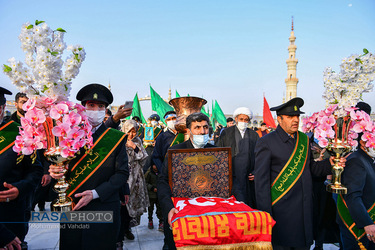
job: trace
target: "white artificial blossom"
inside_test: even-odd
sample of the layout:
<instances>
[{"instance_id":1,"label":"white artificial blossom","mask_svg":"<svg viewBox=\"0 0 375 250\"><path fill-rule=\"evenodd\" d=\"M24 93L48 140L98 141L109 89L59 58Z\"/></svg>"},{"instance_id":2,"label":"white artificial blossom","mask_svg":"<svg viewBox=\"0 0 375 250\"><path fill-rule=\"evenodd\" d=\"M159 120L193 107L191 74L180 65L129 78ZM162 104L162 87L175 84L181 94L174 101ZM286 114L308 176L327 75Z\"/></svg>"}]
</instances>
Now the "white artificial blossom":
<instances>
[{"instance_id":1,"label":"white artificial blossom","mask_svg":"<svg viewBox=\"0 0 375 250\"><path fill-rule=\"evenodd\" d=\"M72 81L78 74L82 63L85 59L86 54L84 49L81 45L69 46L67 47L64 41L64 35L66 31L60 28L53 30L43 21L36 20L35 24L26 23L22 25L21 32L19 39L21 42L21 47L25 53L25 64L13 58L9 59L7 64L3 64L3 72L10 78L12 82L20 91L25 93L31 98L39 96L46 96L57 101L55 102L67 101L70 93ZM63 62L63 53L66 48L72 52Z\"/></svg>"},{"instance_id":2,"label":"white artificial blossom","mask_svg":"<svg viewBox=\"0 0 375 250\"><path fill-rule=\"evenodd\" d=\"M323 97L326 101L326 105L337 104L339 108L335 111L335 115L339 117L345 116L347 113L345 109L356 105L361 98L363 93L372 91L373 87L373 82L375 78L375 56L366 49L363 49L364 55L352 55L349 57L343 59L340 66L340 71L338 72L333 71L330 67L326 68L324 72L324 82L325 90Z\"/></svg>"}]
</instances>

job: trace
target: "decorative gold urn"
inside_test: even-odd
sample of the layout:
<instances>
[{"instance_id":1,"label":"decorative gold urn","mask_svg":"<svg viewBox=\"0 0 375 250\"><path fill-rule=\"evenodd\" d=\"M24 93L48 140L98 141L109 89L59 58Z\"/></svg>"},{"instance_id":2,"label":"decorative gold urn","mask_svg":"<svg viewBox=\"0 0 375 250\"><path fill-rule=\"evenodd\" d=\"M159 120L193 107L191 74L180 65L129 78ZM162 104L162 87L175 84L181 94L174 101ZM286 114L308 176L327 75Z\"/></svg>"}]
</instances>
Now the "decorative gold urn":
<instances>
[{"instance_id":1,"label":"decorative gold urn","mask_svg":"<svg viewBox=\"0 0 375 250\"><path fill-rule=\"evenodd\" d=\"M326 149L330 154L330 155L335 157L334 162L335 163L332 169L332 180L331 184L327 185L326 190L333 193L340 194L347 194L347 188L341 184L341 175L344 170L344 168L338 165L340 158L345 156L350 153L352 148L348 141L348 134L350 126L351 120L349 115L345 117L341 117L336 119L336 123L334 126L335 134L335 138L330 140L328 145Z\"/></svg>"},{"instance_id":2,"label":"decorative gold urn","mask_svg":"<svg viewBox=\"0 0 375 250\"><path fill-rule=\"evenodd\" d=\"M186 118L191 114L193 113L200 112L202 107L208 102L204 99L199 97L194 97L191 96L187 97L180 97L169 100L169 104L173 106L176 112L177 116L177 120L175 126L176 130L180 133L186 134L185 135L185 142L189 137L187 134L186 122Z\"/></svg>"},{"instance_id":3,"label":"decorative gold urn","mask_svg":"<svg viewBox=\"0 0 375 250\"><path fill-rule=\"evenodd\" d=\"M71 198L66 195L66 192L70 185L66 182L65 178L65 172L66 174L67 169L67 165L71 159L68 159L63 157L58 153L55 152L58 151L58 148L50 148L49 150L45 152L45 156L47 160L58 166L64 167L62 172L59 172L64 174L61 178L58 179L56 184L54 185L53 190L58 193L58 198L52 202L52 209L53 211L62 212L67 212L72 210L73 208L73 203Z\"/></svg>"},{"instance_id":4,"label":"decorative gold urn","mask_svg":"<svg viewBox=\"0 0 375 250\"><path fill-rule=\"evenodd\" d=\"M66 196L66 192L69 186L65 179L65 174L67 170L67 164L75 157L68 158L62 157L60 153L60 149L58 146L59 138L53 135L52 131L53 125L53 120L49 117L47 117L43 125L46 133L48 150L44 154L47 160L53 164L58 166L62 166L64 170L59 173L64 173L64 176L58 179L56 184L54 185L53 190L58 193L58 198L52 202L52 210L60 212L67 212L73 210L73 203L70 197Z\"/></svg>"}]
</instances>

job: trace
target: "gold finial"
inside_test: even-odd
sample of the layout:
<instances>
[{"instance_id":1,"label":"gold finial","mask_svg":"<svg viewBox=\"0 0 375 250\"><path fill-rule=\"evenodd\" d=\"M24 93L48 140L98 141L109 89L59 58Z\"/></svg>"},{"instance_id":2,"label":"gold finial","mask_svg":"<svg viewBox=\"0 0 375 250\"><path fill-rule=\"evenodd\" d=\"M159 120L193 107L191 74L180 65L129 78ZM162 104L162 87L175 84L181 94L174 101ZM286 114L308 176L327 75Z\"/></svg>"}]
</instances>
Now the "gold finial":
<instances>
[{"instance_id":1,"label":"gold finial","mask_svg":"<svg viewBox=\"0 0 375 250\"><path fill-rule=\"evenodd\" d=\"M292 15L292 26L291 30L294 31L293 17Z\"/></svg>"}]
</instances>

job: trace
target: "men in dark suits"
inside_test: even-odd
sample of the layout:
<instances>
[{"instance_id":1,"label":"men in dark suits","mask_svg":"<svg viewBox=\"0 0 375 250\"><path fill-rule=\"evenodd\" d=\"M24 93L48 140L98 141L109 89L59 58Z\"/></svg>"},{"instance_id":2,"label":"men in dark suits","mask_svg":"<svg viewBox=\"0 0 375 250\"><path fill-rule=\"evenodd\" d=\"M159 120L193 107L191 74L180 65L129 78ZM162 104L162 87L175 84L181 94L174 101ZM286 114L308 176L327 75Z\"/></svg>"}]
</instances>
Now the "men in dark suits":
<instances>
[{"instance_id":1,"label":"men in dark suits","mask_svg":"<svg viewBox=\"0 0 375 250\"><path fill-rule=\"evenodd\" d=\"M80 155L73 159L69 164L69 169L67 178L71 185L67 193L73 199L76 204L73 210L86 211L113 211L113 223L91 223L84 229L67 226L61 228L60 233L60 249L115 249L116 245L116 239L119 231L120 221L120 208L119 191L125 184L129 175L128 162L124 139L126 135L121 132L107 127L102 123L105 115L105 108L114 101L111 93L105 86L98 84L89 84L82 88L77 94L77 99L85 106L88 119L93 128L93 140L95 144L92 150L92 154L99 157L86 157L83 149ZM88 171L83 173L87 177L80 183L70 182L70 175L74 175L74 169L79 169L80 164L86 164L94 166L96 170L84 167ZM63 174L55 174L63 169L61 167L50 165L50 171L52 178L60 178ZM72 186L77 187L71 191Z\"/></svg>"},{"instance_id":2,"label":"men in dark suits","mask_svg":"<svg viewBox=\"0 0 375 250\"><path fill-rule=\"evenodd\" d=\"M275 131L260 138L257 142L255 152L255 190L258 209L268 212L275 220L277 224L273 227L272 238L273 249L309 249L313 241L312 202L312 174L318 176L331 174L331 165L328 159L321 161L315 162L312 156L307 135L298 131L299 121L299 115L305 113L300 110L304 103L301 98L294 98L286 103L270 109L277 112L277 119L279 124Z\"/></svg>"},{"instance_id":3,"label":"men in dark suits","mask_svg":"<svg viewBox=\"0 0 375 250\"><path fill-rule=\"evenodd\" d=\"M240 107L235 110L233 116L236 122L236 125L227 128L223 130L216 145L220 147L231 147L233 168L233 184L234 182L232 193L237 199L243 201L252 208L256 207L256 204L254 188L254 176L253 174L255 158L254 151L256 143L259 137L252 129L248 128L248 124L252 117L251 111L245 107Z\"/></svg>"},{"instance_id":4,"label":"men in dark suits","mask_svg":"<svg viewBox=\"0 0 375 250\"><path fill-rule=\"evenodd\" d=\"M17 249L21 249L21 241L24 240L26 233L25 221L25 212L27 208L28 197L34 192L37 185L41 179L43 171L39 161L33 162L27 155L18 165L17 162L18 155L12 149L15 139L19 132L18 128L19 124L11 120L7 122L3 122L6 100L3 94L13 94L0 86L0 171L0 221L5 223L0 223L0 248Z\"/></svg>"},{"instance_id":5,"label":"men in dark suits","mask_svg":"<svg viewBox=\"0 0 375 250\"><path fill-rule=\"evenodd\" d=\"M375 206L375 166L374 162L375 156L375 152L373 148L366 147L366 142L360 139L361 133L358 138L359 143L357 151L353 153L347 158L346 167L342 174L342 184L347 187L347 194L340 197L337 203L339 216L337 218L339 225L342 239L343 249L347 250L355 249L359 249L359 241L367 249L375 249L375 226L374 222L375 216L375 209L370 210L370 208ZM371 107L367 103L360 102L356 106L370 115L371 111ZM351 228L349 232L347 226ZM355 226L351 225L354 221Z\"/></svg>"},{"instance_id":6,"label":"men in dark suits","mask_svg":"<svg viewBox=\"0 0 375 250\"><path fill-rule=\"evenodd\" d=\"M208 134L209 130L209 118L202 113L194 113L189 115L186 119L186 125L190 138L186 141L182 143L172 146L171 149L200 148L216 147L208 143L209 138ZM171 219L174 214L179 212L174 206L171 197L172 196L171 191L169 184L168 171L168 164L166 159L164 166L157 185L159 201L162 209L163 216L165 219L165 225L164 229L169 250L176 249L173 239L171 228Z\"/></svg>"}]
</instances>

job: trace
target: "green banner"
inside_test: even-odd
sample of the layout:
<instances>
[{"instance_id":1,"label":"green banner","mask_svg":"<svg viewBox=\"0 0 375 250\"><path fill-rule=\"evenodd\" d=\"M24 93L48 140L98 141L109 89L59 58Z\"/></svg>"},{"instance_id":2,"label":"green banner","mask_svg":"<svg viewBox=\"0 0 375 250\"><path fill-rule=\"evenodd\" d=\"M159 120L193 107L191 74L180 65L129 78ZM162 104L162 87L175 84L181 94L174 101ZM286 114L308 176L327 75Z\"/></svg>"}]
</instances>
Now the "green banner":
<instances>
[{"instance_id":1,"label":"green banner","mask_svg":"<svg viewBox=\"0 0 375 250\"><path fill-rule=\"evenodd\" d=\"M19 135L19 127L18 129L19 124L11 120L7 123L3 125L0 129L0 154L4 153L4 152L15 144L16 136Z\"/></svg>"},{"instance_id":2,"label":"green banner","mask_svg":"<svg viewBox=\"0 0 375 250\"><path fill-rule=\"evenodd\" d=\"M142 113L140 104L137 92L133 100L133 108L130 118L134 118L132 117L137 116L141 119L141 123L146 123L146 121Z\"/></svg>"},{"instance_id":3,"label":"green banner","mask_svg":"<svg viewBox=\"0 0 375 250\"><path fill-rule=\"evenodd\" d=\"M217 121L217 122L223 126L226 126L226 118L222 110L217 101L216 99L215 102L215 106L213 107L212 114L212 119Z\"/></svg>"},{"instance_id":4,"label":"green banner","mask_svg":"<svg viewBox=\"0 0 375 250\"><path fill-rule=\"evenodd\" d=\"M125 137L125 134L119 131L114 129L108 128L96 141L94 145L91 149L91 153L89 154L87 153L78 159L75 164L70 171L69 179L67 181L70 185L67 191L69 197L73 195L77 190L80 187L94 174L117 147Z\"/></svg>"},{"instance_id":5,"label":"green banner","mask_svg":"<svg viewBox=\"0 0 375 250\"><path fill-rule=\"evenodd\" d=\"M296 144L292 154L288 161L279 174L276 178L271 187L272 205L275 205L294 185L298 180L303 172L306 164L309 145L309 140L307 135L299 131L296 134Z\"/></svg>"},{"instance_id":6,"label":"green banner","mask_svg":"<svg viewBox=\"0 0 375 250\"><path fill-rule=\"evenodd\" d=\"M160 117L161 121L164 122L164 118L163 118L166 112L174 110L171 106L164 101L157 92L155 92L153 88L150 85L151 102L152 106L152 110L157 112L157 113Z\"/></svg>"}]
</instances>

